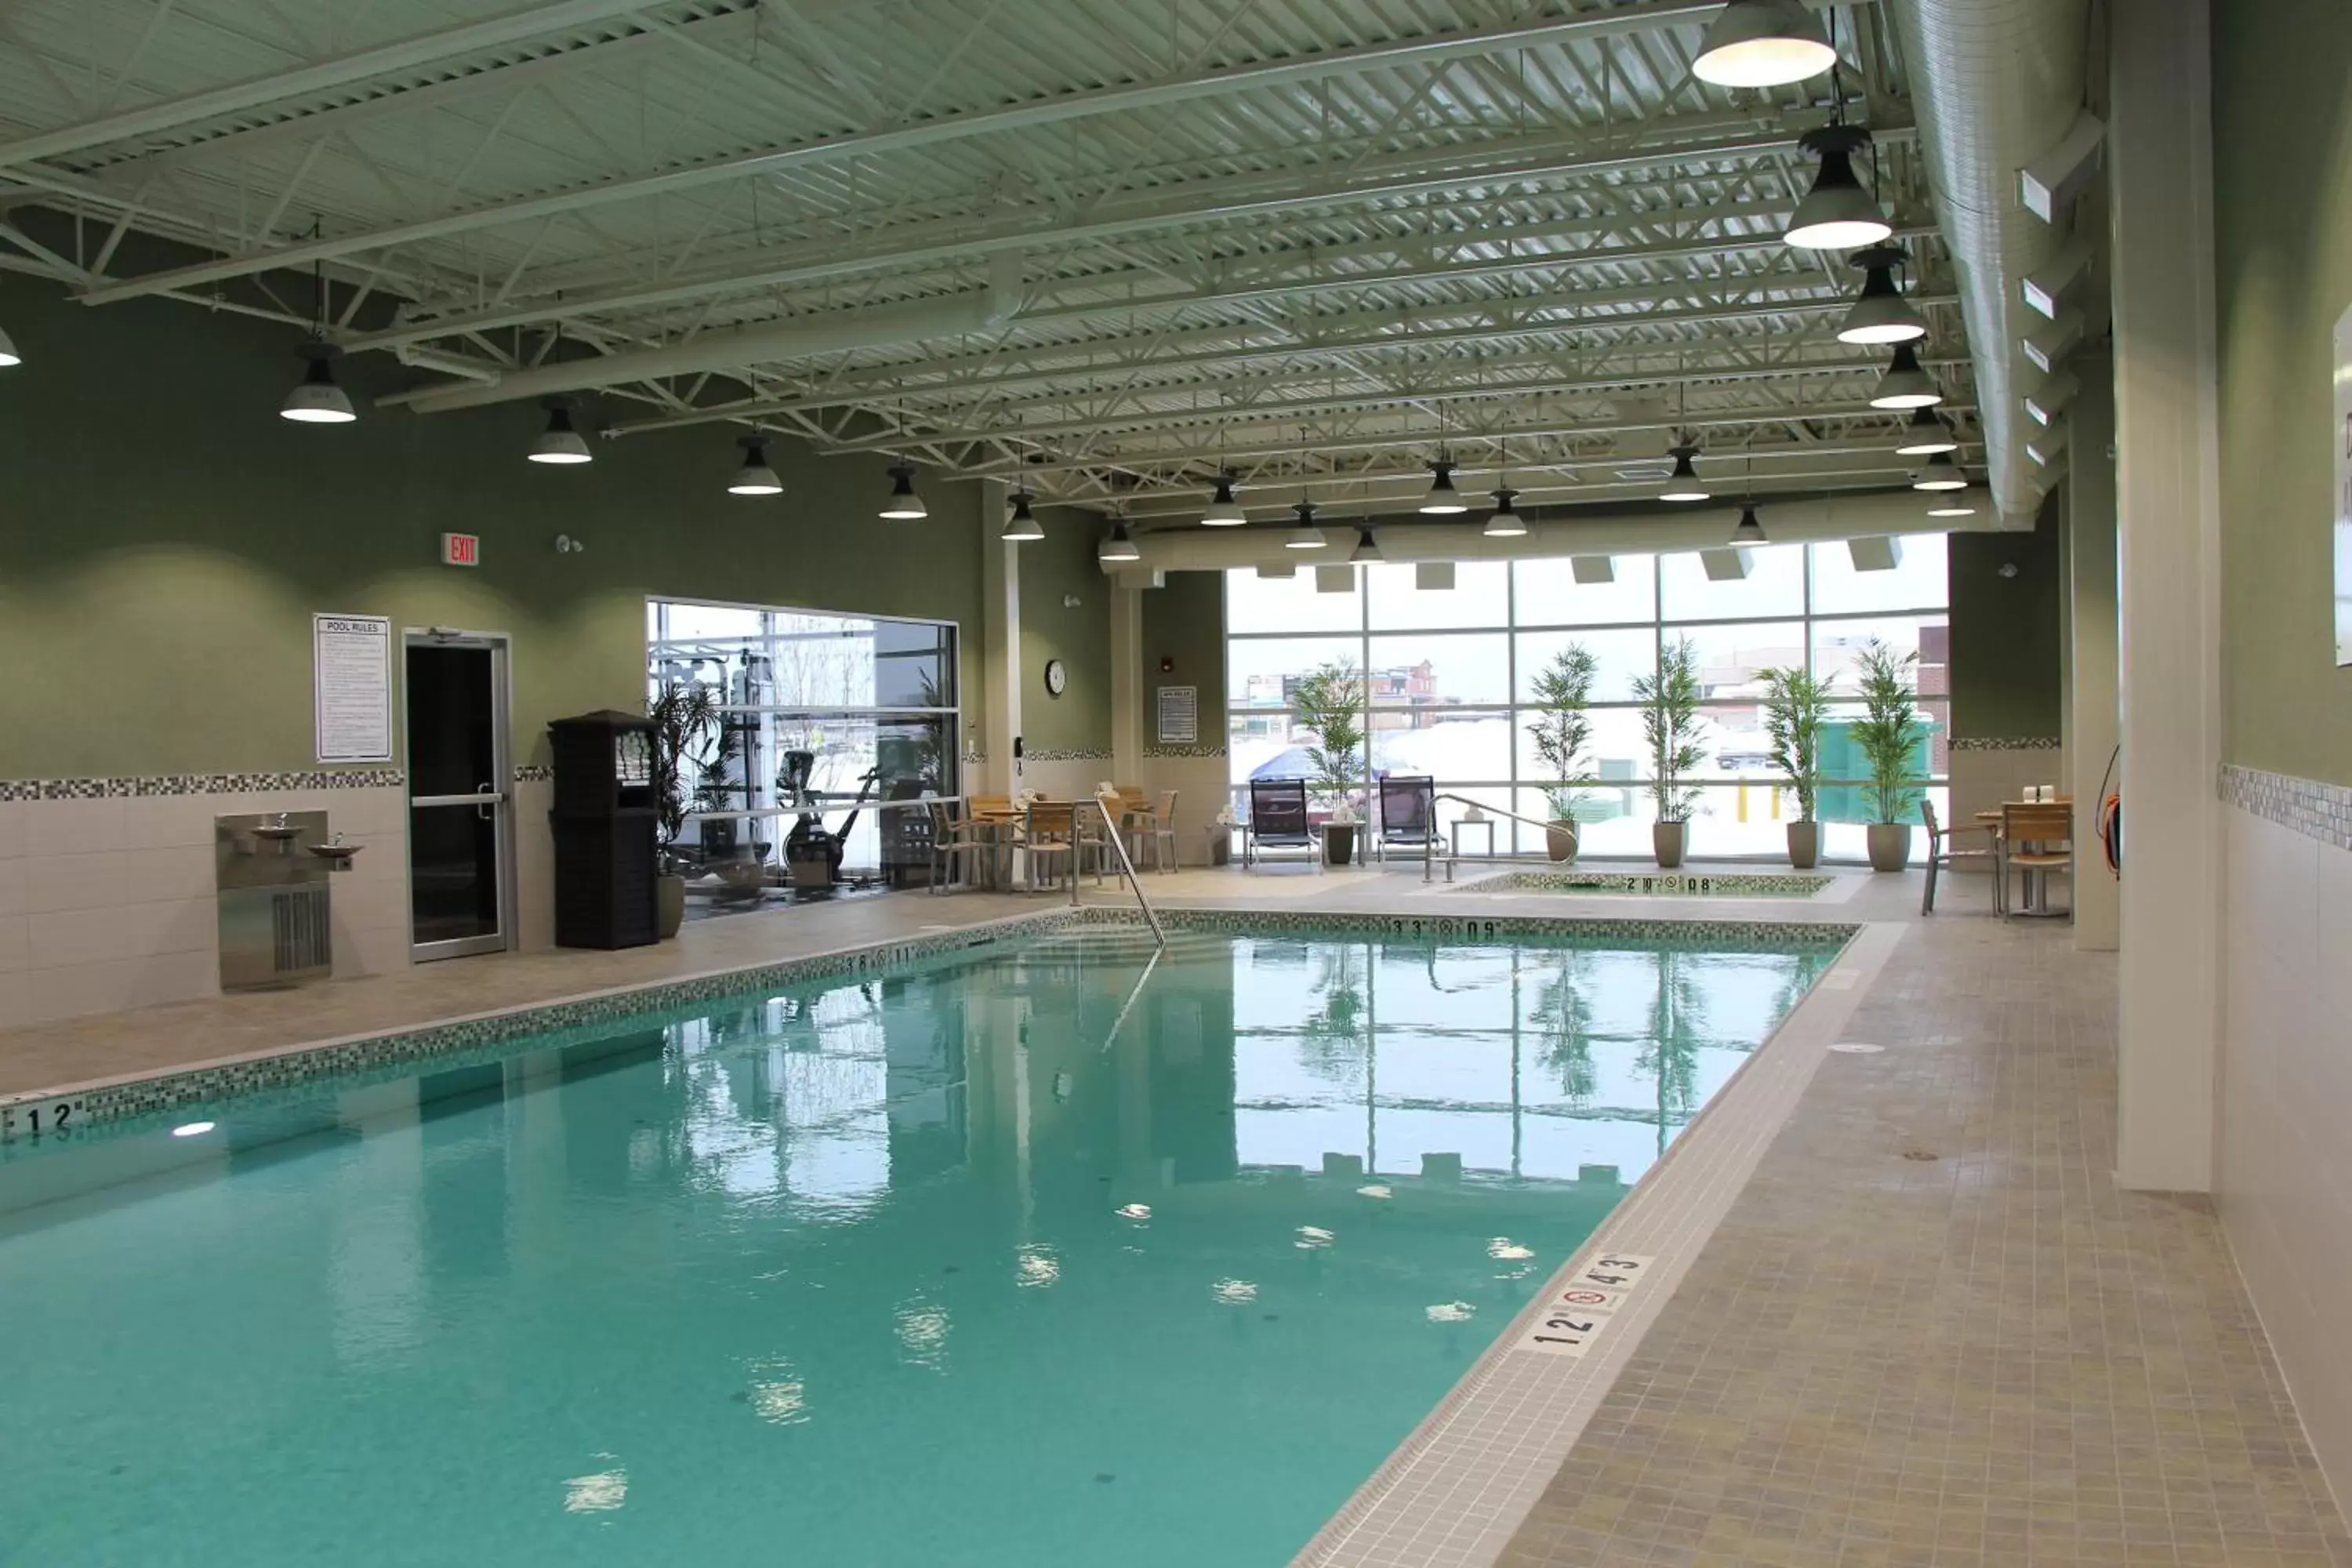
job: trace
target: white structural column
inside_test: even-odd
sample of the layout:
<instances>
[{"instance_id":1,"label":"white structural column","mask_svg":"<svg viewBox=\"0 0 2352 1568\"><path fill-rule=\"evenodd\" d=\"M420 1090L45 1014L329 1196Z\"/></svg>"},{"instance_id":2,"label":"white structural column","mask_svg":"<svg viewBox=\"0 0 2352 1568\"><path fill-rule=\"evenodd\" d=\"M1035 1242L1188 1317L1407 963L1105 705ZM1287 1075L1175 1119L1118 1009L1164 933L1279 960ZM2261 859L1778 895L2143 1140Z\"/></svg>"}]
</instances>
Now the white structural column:
<instances>
[{"instance_id":1,"label":"white structural column","mask_svg":"<svg viewBox=\"0 0 2352 1568\"><path fill-rule=\"evenodd\" d=\"M999 538L1007 506L1003 480L981 480L980 550L982 564L984 637L981 668L986 710L984 745L987 762L965 785L981 793L1009 794L1019 788L1019 769L1013 753L1014 739L1021 733L1020 623L1019 545Z\"/></svg>"},{"instance_id":2,"label":"white structural column","mask_svg":"<svg viewBox=\"0 0 2352 1568\"><path fill-rule=\"evenodd\" d=\"M2212 1187L2219 994L2219 542L2208 0L2142 0L2113 32L2109 171L2112 232L2123 760L2127 840L2121 895L2118 1179L2126 1188L2202 1191Z\"/></svg>"},{"instance_id":3,"label":"white structural column","mask_svg":"<svg viewBox=\"0 0 2352 1568\"><path fill-rule=\"evenodd\" d=\"M2118 638L2116 469L2107 456L2114 431L2112 363L2106 353L2076 353L2071 366L2082 387L2067 411L2074 439L2067 481L2066 602L2068 606L2068 768L2080 823L2073 940L2079 950L2115 951L2119 945L2120 890L2095 838L2102 786L2116 788L2108 769L2118 742Z\"/></svg>"},{"instance_id":4,"label":"white structural column","mask_svg":"<svg viewBox=\"0 0 2352 1568\"><path fill-rule=\"evenodd\" d=\"M1139 780L1143 774L1144 719L1142 625L1143 589L1131 585L1128 578L1106 574L1104 584L1110 601L1111 711L1112 722L1113 777L1121 782Z\"/></svg>"}]
</instances>

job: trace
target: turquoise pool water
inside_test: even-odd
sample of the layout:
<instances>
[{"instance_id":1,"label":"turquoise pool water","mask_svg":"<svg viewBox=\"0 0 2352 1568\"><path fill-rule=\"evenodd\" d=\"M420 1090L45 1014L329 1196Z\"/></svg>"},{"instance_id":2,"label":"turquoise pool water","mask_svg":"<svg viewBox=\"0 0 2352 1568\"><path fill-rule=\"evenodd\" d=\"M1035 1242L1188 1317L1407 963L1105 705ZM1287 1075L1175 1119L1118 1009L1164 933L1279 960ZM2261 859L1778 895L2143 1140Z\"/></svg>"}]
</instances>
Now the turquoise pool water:
<instances>
[{"instance_id":1,"label":"turquoise pool water","mask_svg":"<svg viewBox=\"0 0 2352 1568\"><path fill-rule=\"evenodd\" d=\"M459 1066L262 1106L229 1102L116 1134L10 1150L0 1168L0 1500L8 1560L51 1564L1118 1563L1128 1566L1282 1563L1421 1417L1829 963L1829 952L1707 952L1181 934L1159 962L1129 937L1075 933L639 1021Z\"/></svg>"}]
</instances>

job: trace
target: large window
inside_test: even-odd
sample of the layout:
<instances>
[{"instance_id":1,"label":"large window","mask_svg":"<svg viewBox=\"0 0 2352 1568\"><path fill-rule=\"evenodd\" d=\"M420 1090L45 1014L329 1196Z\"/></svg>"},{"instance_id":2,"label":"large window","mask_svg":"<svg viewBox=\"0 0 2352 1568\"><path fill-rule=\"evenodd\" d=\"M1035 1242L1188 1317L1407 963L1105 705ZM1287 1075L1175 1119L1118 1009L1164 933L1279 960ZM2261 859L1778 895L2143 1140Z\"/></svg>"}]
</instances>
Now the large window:
<instances>
[{"instance_id":1,"label":"large window","mask_svg":"<svg viewBox=\"0 0 2352 1568\"><path fill-rule=\"evenodd\" d=\"M1856 651L1872 637L1919 658L1916 669L1922 716L1928 727L1927 798L1948 810L1947 547L1939 534L1904 537L1894 567L1858 571L1844 542L1614 559L1608 581L1580 581L1570 559L1458 563L1451 589L1423 588L1412 564L1315 569L1271 579L1244 569L1227 573L1229 752L1235 813L1244 813L1249 779L1305 777L1311 772L1293 702L1300 679L1332 662L1363 672L1370 773L1431 776L1441 789L1536 820L1549 816L1533 735L1535 682L1550 661L1576 644L1596 663L1590 771L1600 782L1579 810L1585 854L1648 858L1654 810L1633 680L1654 674L1662 647L1687 637L1696 656L1706 718L1700 805L1689 826L1692 854L1717 858L1782 856L1791 806L1766 763L1761 670L1804 665L1831 682L1836 700L1822 760L1832 781L1817 801L1826 855L1860 860L1869 812L1851 738ZM1497 820L1495 848L1540 853L1540 830ZM1441 826L1460 818L1463 804L1440 801ZM1465 837L1465 850L1485 848L1484 830Z\"/></svg>"},{"instance_id":2,"label":"large window","mask_svg":"<svg viewBox=\"0 0 2352 1568\"><path fill-rule=\"evenodd\" d=\"M848 825L844 867L868 870L887 860L888 830L906 812L877 813L873 803L957 791L960 736L956 630L950 624L651 599L647 603L648 685L653 691L678 683L712 688L735 741L718 778L703 781L702 820L688 824L682 845L714 861L775 860L782 834L805 798L835 832ZM804 770L807 795L794 793Z\"/></svg>"}]
</instances>

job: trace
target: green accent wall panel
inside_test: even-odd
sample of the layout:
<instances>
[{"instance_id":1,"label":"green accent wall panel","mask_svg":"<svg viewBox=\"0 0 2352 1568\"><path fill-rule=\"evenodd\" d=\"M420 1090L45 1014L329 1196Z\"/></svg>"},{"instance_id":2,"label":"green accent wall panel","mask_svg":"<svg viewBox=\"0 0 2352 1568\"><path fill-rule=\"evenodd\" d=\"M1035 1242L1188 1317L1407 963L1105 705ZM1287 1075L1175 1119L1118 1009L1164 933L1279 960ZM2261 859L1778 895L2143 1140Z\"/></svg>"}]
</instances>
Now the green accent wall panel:
<instances>
[{"instance_id":1,"label":"green accent wall panel","mask_svg":"<svg viewBox=\"0 0 2352 1568\"><path fill-rule=\"evenodd\" d=\"M1971 740L2057 738L2062 732L2062 695L2067 674L2060 611L2065 593L2055 502L2045 505L2039 527L2032 532L1955 532L1948 536L1951 722L1954 736ZM2014 576L2000 575L2004 564L2016 567Z\"/></svg>"}]
</instances>

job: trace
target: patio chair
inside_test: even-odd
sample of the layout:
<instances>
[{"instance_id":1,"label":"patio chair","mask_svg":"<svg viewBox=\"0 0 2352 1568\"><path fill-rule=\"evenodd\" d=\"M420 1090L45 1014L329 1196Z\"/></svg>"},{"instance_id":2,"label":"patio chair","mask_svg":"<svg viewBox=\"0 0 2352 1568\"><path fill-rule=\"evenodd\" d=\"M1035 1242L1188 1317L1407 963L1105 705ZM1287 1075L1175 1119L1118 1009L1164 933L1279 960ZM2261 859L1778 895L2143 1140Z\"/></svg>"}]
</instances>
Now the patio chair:
<instances>
[{"instance_id":1,"label":"patio chair","mask_svg":"<svg viewBox=\"0 0 2352 1568\"><path fill-rule=\"evenodd\" d=\"M1179 792L1171 789L1161 792L1158 808L1150 815L1148 835L1152 845L1153 869L1171 873L1180 869L1180 858L1177 847L1176 812Z\"/></svg>"},{"instance_id":2,"label":"patio chair","mask_svg":"<svg viewBox=\"0 0 2352 1568\"><path fill-rule=\"evenodd\" d=\"M2047 882L2052 870L2072 871L2072 805L2066 802L2005 803L1998 847L2003 882L2012 866L2026 874L2021 908L2017 912L2039 917L2063 912L2071 918L2072 910L2053 911L2047 907Z\"/></svg>"},{"instance_id":3,"label":"patio chair","mask_svg":"<svg viewBox=\"0 0 2352 1568\"><path fill-rule=\"evenodd\" d=\"M1260 855L1269 850L1301 851L1320 869L1322 844L1308 822L1307 790L1304 781L1252 780L1249 784L1250 808L1244 838L1244 868L1254 868Z\"/></svg>"},{"instance_id":4,"label":"patio chair","mask_svg":"<svg viewBox=\"0 0 2352 1568\"><path fill-rule=\"evenodd\" d=\"M1983 861L1995 868L1992 905L1996 914L2003 911L2006 879L1998 872L1997 835L1991 824L1947 827L1940 825L1933 802L1922 801L1921 809L1929 841L1926 865L1927 878L1922 907L1922 914L1933 914L1939 871L1963 862ZM1950 847L1957 836L1979 832L1995 836L1984 847L1957 849Z\"/></svg>"},{"instance_id":5,"label":"patio chair","mask_svg":"<svg viewBox=\"0 0 2352 1568\"><path fill-rule=\"evenodd\" d=\"M1377 846L1383 860L1390 847L1428 850L1437 838L1433 801L1433 777L1389 775L1380 779L1378 786L1379 831Z\"/></svg>"},{"instance_id":6,"label":"patio chair","mask_svg":"<svg viewBox=\"0 0 2352 1568\"><path fill-rule=\"evenodd\" d=\"M929 805L930 872L929 890L934 893L959 880L969 884L978 880L971 873L971 857L981 857L982 865L994 847L975 822L956 818L949 803L940 802Z\"/></svg>"}]
</instances>

